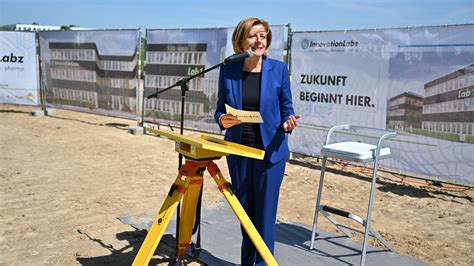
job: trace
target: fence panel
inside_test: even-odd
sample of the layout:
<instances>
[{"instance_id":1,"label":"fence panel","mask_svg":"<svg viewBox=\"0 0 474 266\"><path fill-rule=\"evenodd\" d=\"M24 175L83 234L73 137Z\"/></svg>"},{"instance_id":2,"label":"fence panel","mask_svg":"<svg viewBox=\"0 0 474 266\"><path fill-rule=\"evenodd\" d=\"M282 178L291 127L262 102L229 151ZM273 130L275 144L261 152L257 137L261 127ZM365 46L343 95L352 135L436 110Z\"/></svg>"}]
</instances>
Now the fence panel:
<instances>
[{"instance_id":1,"label":"fence panel","mask_svg":"<svg viewBox=\"0 0 474 266\"><path fill-rule=\"evenodd\" d=\"M234 53L231 40L233 28L212 28L210 29L167 29L147 30L145 79L144 83L146 96L168 87L174 84L181 79L198 73L219 63ZM218 132L220 130L213 119L217 98L219 69L215 69L198 78L193 79L189 84L190 89L186 94L184 113L184 126L186 127ZM145 109L145 121L151 121L157 123L166 123L179 125L181 106L181 92L180 87L176 87L152 99L145 99L144 105ZM285 42L284 36L285 26L272 26L273 38L269 56L282 61Z\"/></svg>"},{"instance_id":2,"label":"fence panel","mask_svg":"<svg viewBox=\"0 0 474 266\"><path fill-rule=\"evenodd\" d=\"M40 44L42 61L43 79L46 85L45 94L47 105L104 114L132 118L137 116L138 63L137 46L138 30L93 30L91 31L64 31L40 32Z\"/></svg>"},{"instance_id":3,"label":"fence panel","mask_svg":"<svg viewBox=\"0 0 474 266\"><path fill-rule=\"evenodd\" d=\"M36 53L36 48L35 33L29 32L18 32L0 31L0 103L28 105L39 105L39 99L38 64Z\"/></svg>"},{"instance_id":4,"label":"fence panel","mask_svg":"<svg viewBox=\"0 0 474 266\"><path fill-rule=\"evenodd\" d=\"M292 89L296 112L303 115L301 126L290 136L290 149L294 152L317 156L329 127L340 124L351 124L374 127L394 129L400 133L396 139L388 141L393 153L392 158L384 162L384 166L404 172L431 176L461 183L474 183L474 25L466 25L396 29L320 32L295 32L292 41Z\"/></svg>"}]
</instances>

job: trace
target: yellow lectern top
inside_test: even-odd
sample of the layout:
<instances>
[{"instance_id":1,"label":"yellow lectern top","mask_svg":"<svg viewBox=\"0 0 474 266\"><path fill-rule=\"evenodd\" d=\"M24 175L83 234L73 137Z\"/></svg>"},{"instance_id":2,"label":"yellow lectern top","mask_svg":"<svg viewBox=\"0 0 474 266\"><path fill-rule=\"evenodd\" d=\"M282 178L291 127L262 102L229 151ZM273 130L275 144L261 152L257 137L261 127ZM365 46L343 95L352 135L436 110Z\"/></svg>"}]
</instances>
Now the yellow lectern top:
<instances>
[{"instance_id":1,"label":"yellow lectern top","mask_svg":"<svg viewBox=\"0 0 474 266\"><path fill-rule=\"evenodd\" d=\"M243 145L215 138L204 134L199 138L191 136L181 135L176 133L150 128L146 128L146 131L155 134L163 136L176 141L176 145L175 150L182 155L195 159L201 159L214 158L231 155L229 154L236 155L263 160L265 153L265 151L253 148Z\"/></svg>"}]
</instances>

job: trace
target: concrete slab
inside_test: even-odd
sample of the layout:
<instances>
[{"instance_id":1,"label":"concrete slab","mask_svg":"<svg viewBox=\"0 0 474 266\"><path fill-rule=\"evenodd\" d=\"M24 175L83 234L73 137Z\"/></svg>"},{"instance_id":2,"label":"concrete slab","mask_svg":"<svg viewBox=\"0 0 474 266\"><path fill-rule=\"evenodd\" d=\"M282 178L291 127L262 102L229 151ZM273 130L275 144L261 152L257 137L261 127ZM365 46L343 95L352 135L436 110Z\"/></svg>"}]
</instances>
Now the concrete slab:
<instances>
[{"instance_id":1,"label":"concrete slab","mask_svg":"<svg viewBox=\"0 0 474 266\"><path fill-rule=\"evenodd\" d=\"M144 134L145 130L144 132L144 127L138 126L128 127L128 132L134 135L140 134Z\"/></svg>"},{"instance_id":2,"label":"concrete slab","mask_svg":"<svg viewBox=\"0 0 474 266\"><path fill-rule=\"evenodd\" d=\"M55 114L56 113L56 109L54 108L46 108L45 115L51 116Z\"/></svg>"},{"instance_id":3,"label":"concrete slab","mask_svg":"<svg viewBox=\"0 0 474 266\"><path fill-rule=\"evenodd\" d=\"M31 111L31 115L34 116L44 116L45 114L44 110L38 109L40 110L35 110Z\"/></svg>"},{"instance_id":4,"label":"concrete slab","mask_svg":"<svg viewBox=\"0 0 474 266\"><path fill-rule=\"evenodd\" d=\"M280 265L356 265L360 263L362 243L353 241L349 238L320 231L316 241L315 250L309 251L311 232L311 226L295 223L278 221L276 228L276 234L275 257ZM201 229L201 244L202 250L198 259L209 265L236 265L240 263L240 248L241 238L239 222L229 206L224 202L211 209L202 210ZM408 257L399 255L390 251L373 248L369 246L365 265L429 265L421 261ZM138 229L150 229L156 213L137 215L123 215L119 217L122 222ZM167 234L174 235L176 222L173 217L167 229ZM193 238L195 243L195 235Z\"/></svg>"}]
</instances>

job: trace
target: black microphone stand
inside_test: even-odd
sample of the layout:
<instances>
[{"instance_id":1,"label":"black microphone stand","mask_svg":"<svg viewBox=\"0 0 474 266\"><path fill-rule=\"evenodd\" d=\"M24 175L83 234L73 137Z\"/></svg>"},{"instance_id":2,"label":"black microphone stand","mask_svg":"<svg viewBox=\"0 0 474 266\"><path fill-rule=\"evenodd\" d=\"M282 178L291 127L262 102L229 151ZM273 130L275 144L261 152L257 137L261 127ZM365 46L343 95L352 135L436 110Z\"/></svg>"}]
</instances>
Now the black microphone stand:
<instances>
[{"instance_id":1,"label":"black microphone stand","mask_svg":"<svg viewBox=\"0 0 474 266\"><path fill-rule=\"evenodd\" d=\"M189 89L189 81L206 73L220 67L225 64L233 62L233 60L226 60L210 68L191 76L182 79L178 81L174 84L162 90L147 96L147 99L158 98L158 95L178 86L181 88L181 106L180 129L180 135L183 135L184 121L184 109L186 93ZM171 259L171 264L176 265L181 265L181 261L178 261L179 241L180 205L180 203L178 203L176 219L176 234L175 253L175 257ZM195 247L196 250L195 255L199 255L200 248L200 244L201 243L197 243ZM179 157L178 169L181 168L183 156L179 153ZM200 217L200 199L199 201L199 208L197 212ZM198 236L198 242L200 242L200 230ZM202 194L202 188L201 186L200 198L201 198ZM200 221L196 220L196 224Z\"/></svg>"},{"instance_id":2,"label":"black microphone stand","mask_svg":"<svg viewBox=\"0 0 474 266\"><path fill-rule=\"evenodd\" d=\"M189 77L184 78L178 81L174 84L162 90L147 96L147 99L156 98L158 98L158 95L167 91L175 87L180 86L181 90L181 104L180 125L180 132L181 136L183 134L184 120L184 108L186 93L189 89L189 84L188 84L191 80L215 69L218 68L223 65L227 64L226 60L208 69L206 69L196 74ZM182 163L182 156L183 155L179 154L179 167L181 167Z\"/></svg>"}]
</instances>

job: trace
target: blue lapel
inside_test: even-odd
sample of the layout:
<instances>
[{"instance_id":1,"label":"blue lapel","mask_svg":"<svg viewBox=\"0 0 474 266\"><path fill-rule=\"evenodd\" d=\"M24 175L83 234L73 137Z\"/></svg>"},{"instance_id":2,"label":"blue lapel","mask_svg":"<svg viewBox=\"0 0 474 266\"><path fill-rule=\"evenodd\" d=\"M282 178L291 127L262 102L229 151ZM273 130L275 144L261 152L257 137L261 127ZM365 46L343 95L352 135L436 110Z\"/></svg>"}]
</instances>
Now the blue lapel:
<instances>
[{"instance_id":1,"label":"blue lapel","mask_svg":"<svg viewBox=\"0 0 474 266\"><path fill-rule=\"evenodd\" d=\"M232 81L232 91L234 95L235 104L237 109L242 110L242 77L243 65L243 61L239 61L239 62L234 63L233 73L234 73Z\"/></svg>"},{"instance_id":2,"label":"blue lapel","mask_svg":"<svg viewBox=\"0 0 474 266\"><path fill-rule=\"evenodd\" d=\"M264 58L262 63L261 84L260 105L260 112L263 117L264 107L265 103L268 103L266 99L268 91L269 91L268 86L271 85L271 66L270 61L269 61L265 58ZM272 104L276 104L274 103L269 103Z\"/></svg>"}]
</instances>

